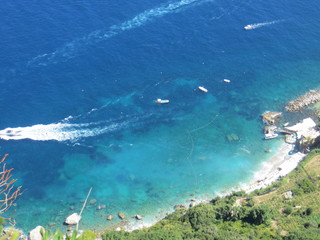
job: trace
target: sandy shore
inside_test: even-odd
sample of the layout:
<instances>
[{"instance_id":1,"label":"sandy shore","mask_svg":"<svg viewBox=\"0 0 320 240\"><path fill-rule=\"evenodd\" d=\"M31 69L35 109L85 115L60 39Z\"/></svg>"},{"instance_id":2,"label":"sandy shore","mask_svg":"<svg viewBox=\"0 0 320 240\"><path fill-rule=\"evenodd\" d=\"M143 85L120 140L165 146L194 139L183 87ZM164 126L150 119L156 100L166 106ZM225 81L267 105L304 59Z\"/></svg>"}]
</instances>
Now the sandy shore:
<instances>
[{"instance_id":1,"label":"sandy shore","mask_svg":"<svg viewBox=\"0 0 320 240\"><path fill-rule=\"evenodd\" d=\"M255 190L267 187L275 181L289 173L297 167L299 163L306 155L298 152L289 156L289 152L293 149L292 144L282 143L277 152L272 155L266 162L262 163L262 166L260 170L254 174L252 180L245 184L241 184L240 186L233 189L228 190L222 194L218 195L223 196L230 194L233 191L238 191L243 190L249 193ZM120 228L130 231L137 229L140 229L145 227L149 227L161 220L165 216L156 216L147 220L138 223L130 222ZM209 199L197 199L196 204L202 203L206 203L210 201ZM185 204L188 205L187 201Z\"/></svg>"},{"instance_id":2,"label":"sandy shore","mask_svg":"<svg viewBox=\"0 0 320 240\"><path fill-rule=\"evenodd\" d=\"M272 183L282 177L286 175L296 168L299 163L306 155L299 152L295 153L291 155L287 154L292 150L292 144L282 143L278 151L267 161L263 165L262 169L255 173L253 179L250 183L243 186L241 190L244 190L249 193L257 189L265 188Z\"/></svg>"}]
</instances>

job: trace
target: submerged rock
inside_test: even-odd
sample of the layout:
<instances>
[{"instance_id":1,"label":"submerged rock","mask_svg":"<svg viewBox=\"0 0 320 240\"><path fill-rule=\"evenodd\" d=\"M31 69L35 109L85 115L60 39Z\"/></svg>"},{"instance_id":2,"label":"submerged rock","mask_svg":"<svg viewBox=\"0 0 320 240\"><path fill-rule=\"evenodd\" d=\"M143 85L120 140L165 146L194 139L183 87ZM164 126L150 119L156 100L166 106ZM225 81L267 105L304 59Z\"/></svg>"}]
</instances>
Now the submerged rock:
<instances>
[{"instance_id":1,"label":"submerged rock","mask_svg":"<svg viewBox=\"0 0 320 240\"><path fill-rule=\"evenodd\" d=\"M229 134L226 136L229 142L238 141L241 139L238 137L239 136L233 133L232 133L230 134Z\"/></svg>"}]
</instances>

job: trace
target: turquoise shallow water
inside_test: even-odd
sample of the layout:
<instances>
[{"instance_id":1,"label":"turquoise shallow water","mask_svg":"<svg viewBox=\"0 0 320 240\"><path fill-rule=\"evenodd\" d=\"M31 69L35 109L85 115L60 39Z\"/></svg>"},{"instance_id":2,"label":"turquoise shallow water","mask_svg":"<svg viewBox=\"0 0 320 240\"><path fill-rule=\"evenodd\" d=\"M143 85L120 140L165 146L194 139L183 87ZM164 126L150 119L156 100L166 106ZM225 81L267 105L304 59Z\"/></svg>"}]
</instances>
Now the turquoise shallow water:
<instances>
[{"instance_id":1,"label":"turquoise shallow water","mask_svg":"<svg viewBox=\"0 0 320 240\"><path fill-rule=\"evenodd\" d=\"M138 5L128 1L106 2L66 2L62 4L43 3L38 6L21 4L4 4L0 9L4 17L1 42L7 58L0 61L0 104L5 115L0 122L1 153L10 153L9 165L15 167L14 174L26 190L17 203L15 217L18 227L27 231L38 225L51 226L64 229L63 220L70 214L80 210L89 188L93 188L90 198L97 202L88 205L83 214L82 227L99 229L121 221L106 222L107 215L123 211L129 220L135 214L142 215L147 222L172 210L174 205L192 198L210 198L248 181L270 156L263 150L270 147L274 153L282 140L263 141L261 115L265 110L282 111L286 102L311 89L319 87L319 53L318 4L312 1L307 4L289 1L184 1L150 1ZM297 120L304 116L284 113L284 122ZM251 31L244 31L243 26L255 23L267 23ZM156 98L169 99L171 103L160 105L155 103ZM204 86L210 91L206 94L198 90L197 86ZM231 133L240 139L230 142L227 137ZM97 211L98 205L105 205L104 209ZM7 134L8 128L15 134ZM223 82L226 77L231 83Z\"/></svg>"}]
</instances>

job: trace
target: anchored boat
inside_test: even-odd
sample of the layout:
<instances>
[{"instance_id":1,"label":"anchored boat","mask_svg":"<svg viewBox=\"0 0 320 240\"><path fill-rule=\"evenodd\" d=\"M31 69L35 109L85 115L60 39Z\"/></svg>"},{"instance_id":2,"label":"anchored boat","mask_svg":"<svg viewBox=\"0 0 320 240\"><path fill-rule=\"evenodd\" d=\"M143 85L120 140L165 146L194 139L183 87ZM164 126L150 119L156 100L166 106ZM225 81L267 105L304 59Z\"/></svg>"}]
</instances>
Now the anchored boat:
<instances>
[{"instance_id":1,"label":"anchored boat","mask_svg":"<svg viewBox=\"0 0 320 240\"><path fill-rule=\"evenodd\" d=\"M202 91L207 93L209 91L207 89L201 86L197 87Z\"/></svg>"},{"instance_id":2,"label":"anchored boat","mask_svg":"<svg viewBox=\"0 0 320 240\"><path fill-rule=\"evenodd\" d=\"M278 137L278 134L274 133L266 133L265 135L265 139L272 139Z\"/></svg>"},{"instance_id":3,"label":"anchored boat","mask_svg":"<svg viewBox=\"0 0 320 240\"><path fill-rule=\"evenodd\" d=\"M157 99L156 102L159 103L164 104L165 103L169 103L169 100Z\"/></svg>"}]
</instances>

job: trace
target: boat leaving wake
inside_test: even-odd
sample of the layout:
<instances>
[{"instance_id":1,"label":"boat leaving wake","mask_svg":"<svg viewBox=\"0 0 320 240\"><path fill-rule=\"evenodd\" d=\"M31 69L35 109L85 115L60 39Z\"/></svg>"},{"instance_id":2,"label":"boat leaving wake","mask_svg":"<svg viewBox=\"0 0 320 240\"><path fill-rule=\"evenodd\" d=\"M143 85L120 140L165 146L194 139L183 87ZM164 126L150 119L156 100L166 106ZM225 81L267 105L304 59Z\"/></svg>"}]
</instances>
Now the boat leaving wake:
<instances>
[{"instance_id":1,"label":"boat leaving wake","mask_svg":"<svg viewBox=\"0 0 320 240\"><path fill-rule=\"evenodd\" d=\"M100 126L96 123L80 124L56 123L45 125L41 124L25 127L7 128L0 131L0 139L9 140L16 140L29 139L39 141L46 141L50 140L63 141L68 141L66 140L74 141L83 138L95 136L103 134L123 128L127 126L129 122L125 121L120 123L113 123L106 126Z\"/></svg>"},{"instance_id":2,"label":"boat leaving wake","mask_svg":"<svg viewBox=\"0 0 320 240\"><path fill-rule=\"evenodd\" d=\"M265 26L275 24L283 21L285 20L276 20L274 21L266 22L251 24L245 26L244 29L247 30L251 30Z\"/></svg>"}]
</instances>

